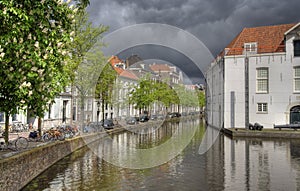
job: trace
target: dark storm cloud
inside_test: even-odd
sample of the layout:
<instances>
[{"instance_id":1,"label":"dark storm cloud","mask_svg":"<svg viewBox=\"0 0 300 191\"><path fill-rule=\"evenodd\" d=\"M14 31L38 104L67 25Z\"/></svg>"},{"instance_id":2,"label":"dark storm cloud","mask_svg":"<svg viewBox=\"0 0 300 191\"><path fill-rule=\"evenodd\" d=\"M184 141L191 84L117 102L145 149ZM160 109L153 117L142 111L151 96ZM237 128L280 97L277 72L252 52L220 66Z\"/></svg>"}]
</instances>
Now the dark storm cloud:
<instances>
[{"instance_id":1,"label":"dark storm cloud","mask_svg":"<svg viewBox=\"0 0 300 191\"><path fill-rule=\"evenodd\" d=\"M299 22L300 19L299 14L300 1L298 0L210 0L190 0L186 1L180 0L149 0L145 1L141 0L91 0L88 10L92 21L96 24L101 23L110 26L111 31L115 30L119 28L133 24L152 22L169 24L181 28L190 32L204 42L214 55L218 53L225 46L245 27L250 27L257 26Z\"/></svg>"},{"instance_id":2,"label":"dark storm cloud","mask_svg":"<svg viewBox=\"0 0 300 191\"><path fill-rule=\"evenodd\" d=\"M188 0L186 1L180 0L102 0L91 0L88 9L91 21L96 24L103 24L110 27L110 32L126 26L143 23L162 23L178 27L191 33L201 40L212 53L215 57L244 27L253 27L258 26L300 22L299 10L300 4L300 0L209 0Z\"/></svg>"}]
</instances>

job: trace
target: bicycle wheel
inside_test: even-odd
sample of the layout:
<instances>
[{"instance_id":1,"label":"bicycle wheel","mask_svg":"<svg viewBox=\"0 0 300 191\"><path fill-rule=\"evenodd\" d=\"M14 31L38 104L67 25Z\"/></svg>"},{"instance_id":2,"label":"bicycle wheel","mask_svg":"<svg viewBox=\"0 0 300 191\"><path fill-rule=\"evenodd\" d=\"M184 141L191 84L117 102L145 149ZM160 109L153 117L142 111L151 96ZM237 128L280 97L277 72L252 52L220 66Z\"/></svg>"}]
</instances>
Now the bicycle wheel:
<instances>
[{"instance_id":1,"label":"bicycle wheel","mask_svg":"<svg viewBox=\"0 0 300 191\"><path fill-rule=\"evenodd\" d=\"M57 138L58 140L63 141L65 139L65 135L61 133L59 133L61 134L57 136Z\"/></svg>"},{"instance_id":2,"label":"bicycle wheel","mask_svg":"<svg viewBox=\"0 0 300 191\"><path fill-rule=\"evenodd\" d=\"M20 137L16 140L15 145L16 149L18 150L22 149L26 149L28 146L28 140L24 137Z\"/></svg>"},{"instance_id":3,"label":"bicycle wheel","mask_svg":"<svg viewBox=\"0 0 300 191\"><path fill-rule=\"evenodd\" d=\"M50 134L47 133L42 136L42 140L43 142L47 142L51 140L51 138Z\"/></svg>"}]
</instances>

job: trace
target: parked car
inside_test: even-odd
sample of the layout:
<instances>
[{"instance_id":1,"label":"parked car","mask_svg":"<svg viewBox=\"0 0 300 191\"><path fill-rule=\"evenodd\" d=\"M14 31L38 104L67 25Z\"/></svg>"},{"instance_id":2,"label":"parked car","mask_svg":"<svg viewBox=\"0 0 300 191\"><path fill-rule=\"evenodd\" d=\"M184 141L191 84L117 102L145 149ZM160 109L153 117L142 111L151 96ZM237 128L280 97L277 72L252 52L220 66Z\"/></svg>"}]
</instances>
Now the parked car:
<instances>
[{"instance_id":1,"label":"parked car","mask_svg":"<svg viewBox=\"0 0 300 191\"><path fill-rule=\"evenodd\" d=\"M168 113L168 117L170 118L181 117L181 114L177 112L171 112L173 113Z\"/></svg>"},{"instance_id":2,"label":"parked car","mask_svg":"<svg viewBox=\"0 0 300 191\"><path fill-rule=\"evenodd\" d=\"M105 129L113 129L114 126L113 119L104 119L104 122L102 119L100 123L101 123L101 124L104 128Z\"/></svg>"},{"instance_id":3,"label":"parked car","mask_svg":"<svg viewBox=\"0 0 300 191\"><path fill-rule=\"evenodd\" d=\"M158 114L157 117L158 120L164 120L165 118L166 117L162 114Z\"/></svg>"},{"instance_id":4,"label":"parked car","mask_svg":"<svg viewBox=\"0 0 300 191\"><path fill-rule=\"evenodd\" d=\"M130 118L126 118L126 124L132 125L137 124L138 124L138 122L136 118L137 117L128 117Z\"/></svg>"},{"instance_id":5,"label":"parked car","mask_svg":"<svg viewBox=\"0 0 300 191\"><path fill-rule=\"evenodd\" d=\"M197 112L193 111L189 112L189 115L197 115Z\"/></svg>"},{"instance_id":6,"label":"parked car","mask_svg":"<svg viewBox=\"0 0 300 191\"><path fill-rule=\"evenodd\" d=\"M142 115L141 117L140 115L139 121L142 122L147 122L149 119L150 118L146 115Z\"/></svg>"},{"instance_id":7,"label":"parked car","mask_svg":"<svg viewBox=\"0 0 300 191\"><path fill-rule=\"evenodd\" d=\"M182 112L182 116L188 116L188 113L186 112Z\"/></svg>"},{"instance_id":8,"label":"parked car","mask_svg":"<svg viewBox=\"0 0 300 191\"><path fill-rule=\"evenodd\" d=\"M101 130L102 123L100 122L92 122L87 126L89 126L95 130L93 131L97 131Z\"/></svg>"},{"instance_id":9,"label":"parked car","mask_svg":"<svg viewBox=\"0 0 300 191\"><path fill-rule=\"evenodd\" d=\"M155 114L154 114L150 116L150 120L157 120L158 116Z\"/></svg>"}]
</instances>

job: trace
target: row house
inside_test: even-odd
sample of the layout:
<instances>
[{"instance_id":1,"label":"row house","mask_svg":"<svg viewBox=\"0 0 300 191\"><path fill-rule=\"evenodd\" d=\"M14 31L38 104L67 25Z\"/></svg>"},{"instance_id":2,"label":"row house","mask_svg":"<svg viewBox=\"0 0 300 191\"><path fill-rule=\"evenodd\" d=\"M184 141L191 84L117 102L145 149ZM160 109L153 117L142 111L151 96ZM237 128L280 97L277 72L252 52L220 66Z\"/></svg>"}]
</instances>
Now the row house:
<instances>
[{"instance_id":1,"label":"row house","mask_svg":"<svg viewBox=\"0 0 300 191\"><path fill-rule=\"evenodd\" d=\"M253 123L257 122L268 128L272 128L274 124L285 124L300 123L300 23L296 24L287 24L249 28L244 28L230 43L211 64L210 68L206 73L206 80L207 86L206 90L207 102L206 110L207 116L207 123L215 127L236 128L243 128L248 127L249 123Z\"/></svg>"},{"instance_id":2,"label":"row house","mask_svg":"<svg viewBox=\"0 0 300 191\"><path fill-rule=\"evenodd\" d=\"M127 116L133 116L138 115L138 112L132 105L128 104L128 95L131 90L138 85L138 79L139 79L132 71L128 70L125 63L116 56L112 56L109 60L110 63L113 69L117 72L118 76L116 79L114 89L113 104L114 114L116 118L124 118Z\"/></svg>"},{"instance_id":3,"label":"row house","mask_svg":"<svg viewBox=\"0 0 300 191\"><path fill-rule=\"evenodd\" d=\"M112 104L106 104L104 107L104 111L102 111L101 100L97 100L91 93L90 96L86 96L84 100L84 111L81 111L80 105L79 92L76 88L71 89L69 86L65 91L56 97L53 104L49 104L49 108L45 113L42 126L44 128L48 128L59 125L64 123L68 124L72 122L79 125L79 119L83 118L85 123L100 121L103 115L105 119L111 118L122 119L128 116L138 116L139 112L134 106L128 103L129 93L133 89L138 86L139 79L150 74L152 80L168 80L170 86L177 84L182 83L182 76L181 72L178 72L176 67L165 64L145 64L143 60L136 55L132 55L125 60L125 62L120 59L116 56L111 56L108 61L111 66L116 72L118 76L113 84L113 96ZM28 124L32 122L33 126L37 126L37 120L34 118L29 118L24 112L12 116L10 120L10 124L19 123ZM4 113L0 113L0 125L4 126ZM157 109L154 105L152 113L155 113Z\"/></svg>"},{"instance_id":4,"label":"row house","mask_svg":"<svg viewBox=\"0 0 300 191\"><path fill-rule=\"evenodd\" d=\"M170 86L174 86L176 84L182 84L182 74L179 70L178 72L177 69L175 66L171 66L167 64L160 64L154 63L149 65L150 69L154 72L159 79L160 80L168 82Z\"/></svg>"}]
</instances>

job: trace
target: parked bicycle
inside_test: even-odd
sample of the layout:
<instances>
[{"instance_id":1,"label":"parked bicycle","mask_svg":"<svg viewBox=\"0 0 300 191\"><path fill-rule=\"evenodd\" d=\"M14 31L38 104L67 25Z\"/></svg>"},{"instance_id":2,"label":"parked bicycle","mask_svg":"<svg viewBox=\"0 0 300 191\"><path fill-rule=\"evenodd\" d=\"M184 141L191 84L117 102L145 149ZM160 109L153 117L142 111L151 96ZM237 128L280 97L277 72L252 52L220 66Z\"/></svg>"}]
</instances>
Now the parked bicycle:
<instances>
[{"instance_id":1,"label":"parked bicycle","mask_svg":"<svg viewBox=\"0 0 300 191\"><path fill-rule=\"evenodd\" d=\"M31 142L43 142L42 136L39 136L38 131L34 130L36 131L31 131L28 136L28 141Z\"/></svg>"},{"instance_id":2,"label":"parked bicycle","mask_svg":"<svg viewBox=\"0 0 300 191\"><path fill-rule=\"evenodd\" d=\"M64 140L64 138L65 138L63 133L57 129L51 129L47 131L43 134L42 139L45 142L59 140Z\"/></svg>"},{"instance_id":3,"label":"parked bicycle","mask_svg":"<svg viewBox=\"0 0 300 191\"><path fill-rule=\"evenodd\" d=\"M0 136L0 149L3 150L7 149L14 150L18 150L27 149L29 144L27 138L21 136L20 137L18 133L17 134L17 138L13 139L8 141L8 144L5 144L4 137L4 135Z\"/></svg>"}]
</instances>

